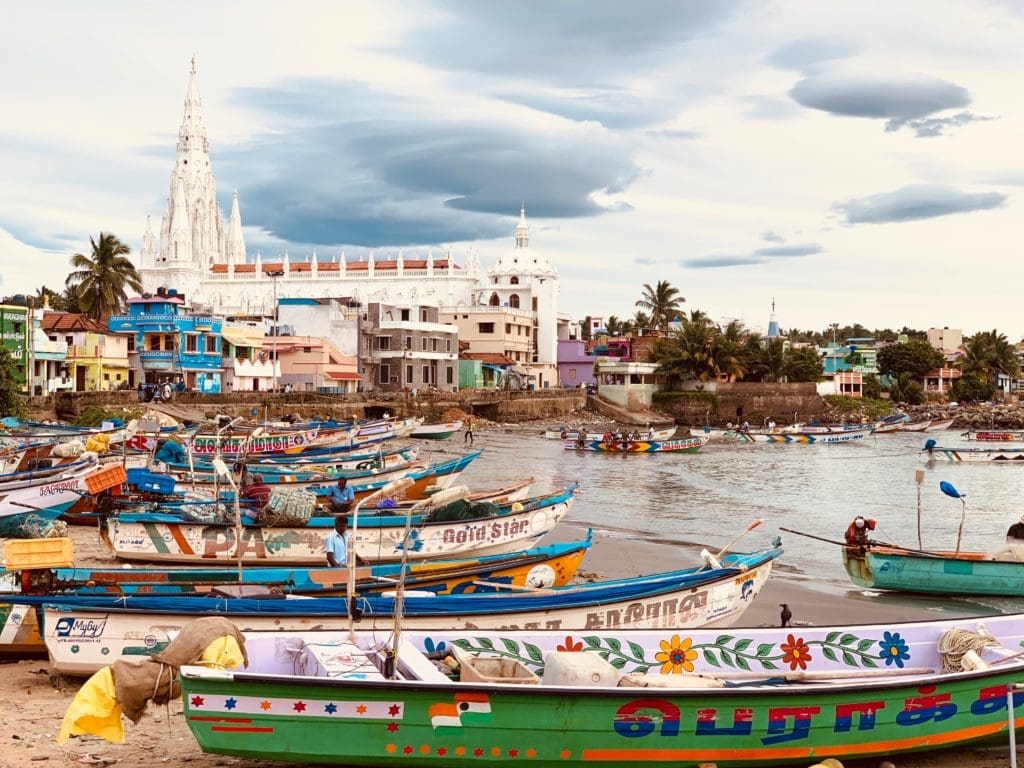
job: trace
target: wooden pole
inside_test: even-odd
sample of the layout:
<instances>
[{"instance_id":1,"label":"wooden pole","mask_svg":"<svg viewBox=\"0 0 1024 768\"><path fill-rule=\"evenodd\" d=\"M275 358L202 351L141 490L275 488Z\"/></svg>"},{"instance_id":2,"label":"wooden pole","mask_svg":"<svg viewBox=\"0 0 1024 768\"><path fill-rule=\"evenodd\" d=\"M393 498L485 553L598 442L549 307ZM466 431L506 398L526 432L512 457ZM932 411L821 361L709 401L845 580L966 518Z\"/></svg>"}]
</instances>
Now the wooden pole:
<instances>
[{"instance_id":1,"label":"wooden pole","mask_svg":"<svg viewBox=\"0 0 1024 768\"><path fill-rule=\"evenodd\" d=\"M919 549L923 549L921 526L921 490L925 474L923 469L916 469L915 477L917 488L917 533Z\"/></svg>"}]
</instances>

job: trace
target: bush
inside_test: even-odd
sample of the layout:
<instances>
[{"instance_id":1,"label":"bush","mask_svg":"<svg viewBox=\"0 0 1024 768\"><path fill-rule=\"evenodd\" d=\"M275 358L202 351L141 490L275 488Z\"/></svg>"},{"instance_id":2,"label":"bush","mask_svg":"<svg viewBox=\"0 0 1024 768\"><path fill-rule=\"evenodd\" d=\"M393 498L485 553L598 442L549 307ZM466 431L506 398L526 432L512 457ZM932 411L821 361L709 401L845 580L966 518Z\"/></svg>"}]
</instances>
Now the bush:
<instances>
[{"instance_id":1,"label":"bush","mask_svg":"<svg viewBox=\"0 0 1024 768\"><path fill-rule=\"evenodd\" d=\"M862 415L871 420L875 420L893 412L893 406L889 401L878 398L856 398L838 395L827 395L823 398L830 407L845 415Z\"/></svg>"}]
</instances>

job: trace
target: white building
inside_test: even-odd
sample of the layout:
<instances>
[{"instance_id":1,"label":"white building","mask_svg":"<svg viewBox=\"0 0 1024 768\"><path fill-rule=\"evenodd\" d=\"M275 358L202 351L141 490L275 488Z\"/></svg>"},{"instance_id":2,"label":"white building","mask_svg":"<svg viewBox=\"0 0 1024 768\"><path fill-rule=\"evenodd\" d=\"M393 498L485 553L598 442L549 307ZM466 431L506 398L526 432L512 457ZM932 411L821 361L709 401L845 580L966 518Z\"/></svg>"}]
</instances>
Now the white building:
<instances>
[{"instance_id":1,"label":"white building","mask_svg":"<svg viewBox=\"0 0 1024 768\"><path fill-rule=\"evenodd\" d=\"M295 261L287 255L268 261L258 255L249 261L243 235L238 192L234 193L230 216L225 227L216 199L216 189L198 85L196 66L193 58L178 137L176 162L170 178L170 193L157 242L148 217L140 253L140 271L145 291L155 293L158 287L176 288L194 303L218 314L272 317L278 298L327 299L345 297L364 306L374 302L394 306L432 306L448 312L480 305L520 307L533 313L535 337L531 363L554 366L557 360L558 276L546 257L529 248L529 230L522 207L513 247L485 276L474 253L467 254L464 265L457 264L450 250L438 256L431 252L409 259L399 250L396 257L378 258L371 253L366 260L347 261L343 254L326 262L315 255Z\"/></svg>"}]
</instances>

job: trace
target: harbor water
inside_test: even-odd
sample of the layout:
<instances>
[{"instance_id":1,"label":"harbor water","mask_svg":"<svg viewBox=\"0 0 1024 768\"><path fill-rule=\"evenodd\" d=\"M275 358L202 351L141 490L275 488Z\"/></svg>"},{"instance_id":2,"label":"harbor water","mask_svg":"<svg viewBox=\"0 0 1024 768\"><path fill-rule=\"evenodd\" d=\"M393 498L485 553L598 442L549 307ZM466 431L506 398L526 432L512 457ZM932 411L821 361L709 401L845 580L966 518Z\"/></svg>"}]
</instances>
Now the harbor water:
<instances>
[{"instance_id":1,"label":"harbor water","mask_svg":"<svg viewBox=\"0 0 1024 768\"><path fill-rule=\"evenodd\" d=\"M1007 528L1024 514L1024 462L974 463L929 462L923 448L927 438L942 446L997 447L1001 444L969 442L958 432L881 434L842 444L783 444L712 441L695 454L614 454L564 450L561 441L542 438L539 428L519 426L478 431L474 440L483 453L459 480L475 488L491 487L528 476L535 478L534 493L577 482L580 493L566 522L578 527L658 543L679 552L680 567L697 563L702 547L714 551L728 543L757 518L764 524L743 538L737 550L763 546L779 535L786 550L775 571L794 578L852 588L841 562L840 546L780 531L789 528L839 542L856 514L877 520L876 539L909 547L918 546L918 508L923 548L954 550L963 515L962 550L993 551L1004 541ZM1024 610L1024 595L1018 600L1007 598L971 598L997 611ZM939 481L951 482L964 497L962 501L942 494ZM454 451L463 448L461 434L445 442L443 450ZM917 470L923 470L923 482L916 484Z\"/></svg>"}]
</instances>

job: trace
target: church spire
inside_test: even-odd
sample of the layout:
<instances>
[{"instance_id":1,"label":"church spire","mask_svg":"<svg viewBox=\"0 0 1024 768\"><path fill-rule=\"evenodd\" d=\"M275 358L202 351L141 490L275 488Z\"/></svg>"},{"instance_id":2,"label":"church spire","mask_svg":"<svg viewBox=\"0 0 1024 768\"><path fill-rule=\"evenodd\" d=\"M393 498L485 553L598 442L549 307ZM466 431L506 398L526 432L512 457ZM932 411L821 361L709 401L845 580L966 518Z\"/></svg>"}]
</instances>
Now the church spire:
<instances>
[{"instance_id":1,"label":"church spire","mask_svg":"<svg viewBox=\"0 0 1024 768\"><path fill-rule=\"evenodd\" d=\"M193 242L184 183L182 178L178 176L175 181L169 206L170 214L169 240L167 258L171 261L180 262L184 261L190 262L192 258L192 250Z\"/></svg>"},{"instance_id":2,"label":"church spire","mask_svg":"<svg viewBox=\"0 0 1024 768\"><path fill-rule=\"evenodd\" d=\"M242 229L238 197L238 193L236 189L233 194L232 207L229 221L227 237L225 245L225 254L227 263L235 265L246 263L246 252Z\"/></svg>"},{"instance_id":3,"label":"church spire","mask_svg":"<svg viewBox=\"0 0 1024 768\"><path fill-rule=\"evenodd\" d=\"M529 228L526 222L525 209L525 201L521 201L521 209L519 222L515 232L515 242L516 248L527 248L529 245Z\"/></svg>"},{"instance_id":4,"label":"church spire","mask_svg":"<svg viewBox=\"0 0 1024 768\"><path fill-rule=\"evenodd\" d=\"M155 240L151 222L151 217L147 214L146 221L146 225L140 250L140 266L144 269L154 266L156 258Z\"/></svg>"}]
</instances>

